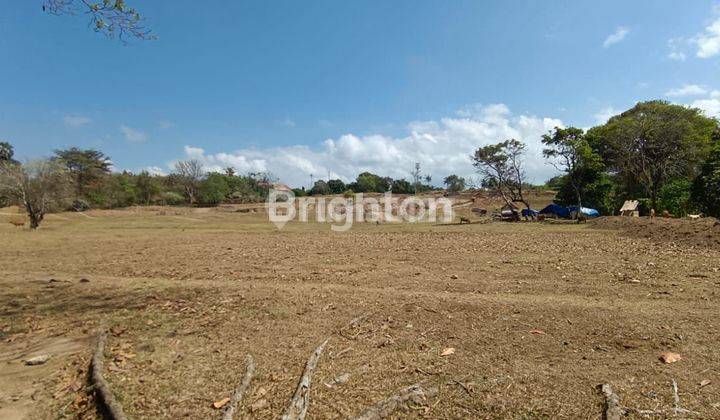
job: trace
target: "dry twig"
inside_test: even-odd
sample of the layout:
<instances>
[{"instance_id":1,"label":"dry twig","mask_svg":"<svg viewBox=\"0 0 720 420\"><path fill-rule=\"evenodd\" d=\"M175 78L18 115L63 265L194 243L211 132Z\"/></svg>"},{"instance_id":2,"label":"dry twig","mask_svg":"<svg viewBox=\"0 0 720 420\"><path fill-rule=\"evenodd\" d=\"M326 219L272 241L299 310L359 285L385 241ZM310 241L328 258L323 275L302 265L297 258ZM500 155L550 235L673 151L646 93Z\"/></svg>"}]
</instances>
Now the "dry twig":
<instances>
[{"instance_id":1,"label":"dry twig","mask_svg":"<svg viewBox=\"0 0 720 420\"><path fill-rule=\"evenodd\" d=\"M678 388L677 382L672 378L672 386L674 397L674 406L673 411L677 414L698 414L698 413L682 408L680 401L679 393Z\"/></svg>"},{"instance_id":2,"label":"dry twig","mask_svg":"<svg viewBox=\"0 0 720 420\"><path fill-rule=\"evenodd\" d=\"M246 367L245 374L242 381L235 390L229 402L223 415L223 420L232 420L236 409L238 405L242 400L245 393L249 387L254 373L255 367L254 361L251 355L246 355Z\"/></svg>"},{"instance_id":3,"label":"dry twig","mask_svg":"<svg viewBox=\"0 0 720 420\"><path fill-rule=\"evenodd\" d=\"M409 387L402 389L400 393L380 402L369 408L354 418L356 420L375 420L387 418L395 411L403 407L409 402L413 402L417 404L424 404L429 396L430 398L437 393L437 388L430 387L425 389L421 384L416 384Z\"/></svg>"},{"instance_id":4,"label":"dry twig","mask_svg":"<svg viewBox=\"0 0 720 420\"><path fill-rule=\"evenodd\" d=\"M283 420L303 420L306 414L309 406L309 394L312 376L321 355L328 340L325 340L313 353L307 363L303 374L300 380L294 395L290 403L282 417Z\"/></svg>"}]
</instances>

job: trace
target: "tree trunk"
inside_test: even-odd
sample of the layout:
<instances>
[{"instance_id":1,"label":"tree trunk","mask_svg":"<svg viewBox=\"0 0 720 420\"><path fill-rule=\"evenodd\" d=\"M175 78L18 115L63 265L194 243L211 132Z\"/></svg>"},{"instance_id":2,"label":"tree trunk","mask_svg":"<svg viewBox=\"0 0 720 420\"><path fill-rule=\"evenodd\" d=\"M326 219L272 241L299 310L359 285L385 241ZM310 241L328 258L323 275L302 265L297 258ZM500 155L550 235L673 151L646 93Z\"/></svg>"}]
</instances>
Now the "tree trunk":
<instances>
[{"instance_id":1,"label":"tree trunk","mask_svg":"<svg viewBox=\"0 0 720 420\"><path fill-rule=\"evenodd\" d=\"M657 188L653 185L650 192L651 196L651 208L656 210L657 212Z\"/></svg>"},{"instance_id":2,"label":"tree trunk","mask_svg":"<svg viewBox=\"0 0 720 420\"><path fill-rule=\"evenodd\" d=\"M38 228L44 217L44 213L36 211L30 211L29 209L28 213L30 221L30 228L34 230Z\"/></svg>"},{"instance_id":3,"label":"tree trunk","mask_svg":"<svg viewBox=\"0 0 720 420\"><path fill-rule=\"evenodd\" d=\"M578 211L576 217L578 220L581 219L582 211L582 202L581 195L579 189L576 189L576 198L578 209Z\"/></svg>"}]
</instances>

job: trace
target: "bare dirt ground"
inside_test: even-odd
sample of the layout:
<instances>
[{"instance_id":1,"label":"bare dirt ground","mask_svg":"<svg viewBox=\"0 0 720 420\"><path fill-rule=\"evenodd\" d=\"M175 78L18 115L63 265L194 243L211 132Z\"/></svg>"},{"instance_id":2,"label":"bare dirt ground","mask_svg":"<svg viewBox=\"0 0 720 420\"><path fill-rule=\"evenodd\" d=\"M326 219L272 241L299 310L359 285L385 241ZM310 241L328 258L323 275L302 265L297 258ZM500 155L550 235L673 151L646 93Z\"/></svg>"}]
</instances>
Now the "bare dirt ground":
<instances>
[{"instance_id":1,"label":"bare dirt ground","mask_svg":"<svg viewBox=\"0 0 720 420\"><path fill-rule=\"evenodd\" d=\"M604 404L597 385L610 382L626 407L649 410L673 409L672 379L678 383L682 407L693 412L682 417L720 418L720 354L719 337L720 247L628 234L622 223L608 230L599 225L555 225L538 223L447 225L362 224L345 233L330 232L328 225L292 223L279 232L259 213L236 213L229 210L139 209L53 216L37 233L0 223L0 418L95 418L94 403L84 388L95 330L103 324L110 328L105 375L130 418L221 418L213 403L229 395L243 376L245 354L252 354L258 367L248 395L239 409L240 418L275 418L287 407L310 353L325 340L329 340L313 378L308 418L346 418L416 382L439 388L436 396L404 406L395 417L451 418L600 418ZM53 356L44 366L25 366L21 361L43 352ZM664 350L679 353L683 360L667 365L658 359Z\"/></svg>"}]
</instances>

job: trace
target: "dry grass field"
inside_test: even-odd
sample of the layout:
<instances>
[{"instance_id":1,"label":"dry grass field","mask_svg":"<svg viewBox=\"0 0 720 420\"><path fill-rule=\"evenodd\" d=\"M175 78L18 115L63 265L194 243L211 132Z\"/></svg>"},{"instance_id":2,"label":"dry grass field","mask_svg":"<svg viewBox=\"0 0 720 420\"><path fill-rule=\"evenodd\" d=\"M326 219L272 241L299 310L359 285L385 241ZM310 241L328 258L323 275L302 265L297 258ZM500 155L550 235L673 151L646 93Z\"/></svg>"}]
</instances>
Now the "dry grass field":
<instances>
[{"instance_id":1,"label":"dry grass field","mask_svg":"<svg viewBox=\"0 0 720 420\"><path fill-rule=\"evenodd\" d=\"M106 378L130 418L221 418L213 403L228 396L243 376L245 355L254 356L257 374L239 411L240 418L277 418L288 404L309 356L320 343L329 340L313 377L308 418L347 418L415 383L438 389L429 398L404 405L392 416L423 418L601 418L604 400L596 386L611 383L626 408L663 411L660 416L672 417L675 404L671 381L677 382L681 407L691 411L681 417L720 418L720 229L711 223L691 225L683 235L642 235L669 224L662 220L633 231L626 222L591 224L505 223L394 225L361 224L344 233L331 232L328 225L291 223L280 232L261 214L202 209L146 209L51 215L39 231L33 232L0 221L0 418L95 418L94 401L84 387L96 330L105 324L110 330L105 358ZM42 366L25 366L22 361L37 354L50 354L52 359ZM683 359L669 365L658 359L663 351L679 353ZM696 245L683 237L703 237Z\"/></svg>"}]
</instances>

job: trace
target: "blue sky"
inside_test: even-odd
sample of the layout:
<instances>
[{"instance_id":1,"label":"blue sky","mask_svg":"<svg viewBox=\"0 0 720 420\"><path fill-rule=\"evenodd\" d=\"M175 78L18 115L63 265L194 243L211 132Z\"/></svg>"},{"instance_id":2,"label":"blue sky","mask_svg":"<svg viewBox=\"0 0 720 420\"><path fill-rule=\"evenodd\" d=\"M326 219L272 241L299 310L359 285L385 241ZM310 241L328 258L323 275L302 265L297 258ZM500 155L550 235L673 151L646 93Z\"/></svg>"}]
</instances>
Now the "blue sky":
<instances>
[{"instance_id":1,"label":"blue sky","mask_svg":"<svg viewBox=\"0 0 720 420\"><path fill-rule=\"evenodd\" d=\"M702 107L710 115L720 116L720 5L711 1L457 1L252 1L201 2L184 0L129 3L142 11L159 40L124 44L91 31L84 16L53 16L41 12L42 0L7 1L0 19L0 139L12 142L20 159L49 155L54 148L72 146L97 148L111 156L117 169L170 171L173 161L190 157L201 159L209 170L232 165L240 171L270 170L285 182L295 185L309 184L309 175L350 179L363 169L406 178L417 161L437 181L451 173L473 176L468 155L477 147L516 136L529 143L528 173L538 183L554 173L540 158L539 136L556 125L591 126L639 101L658 98Z\"/></svg>"}]
</instances>

